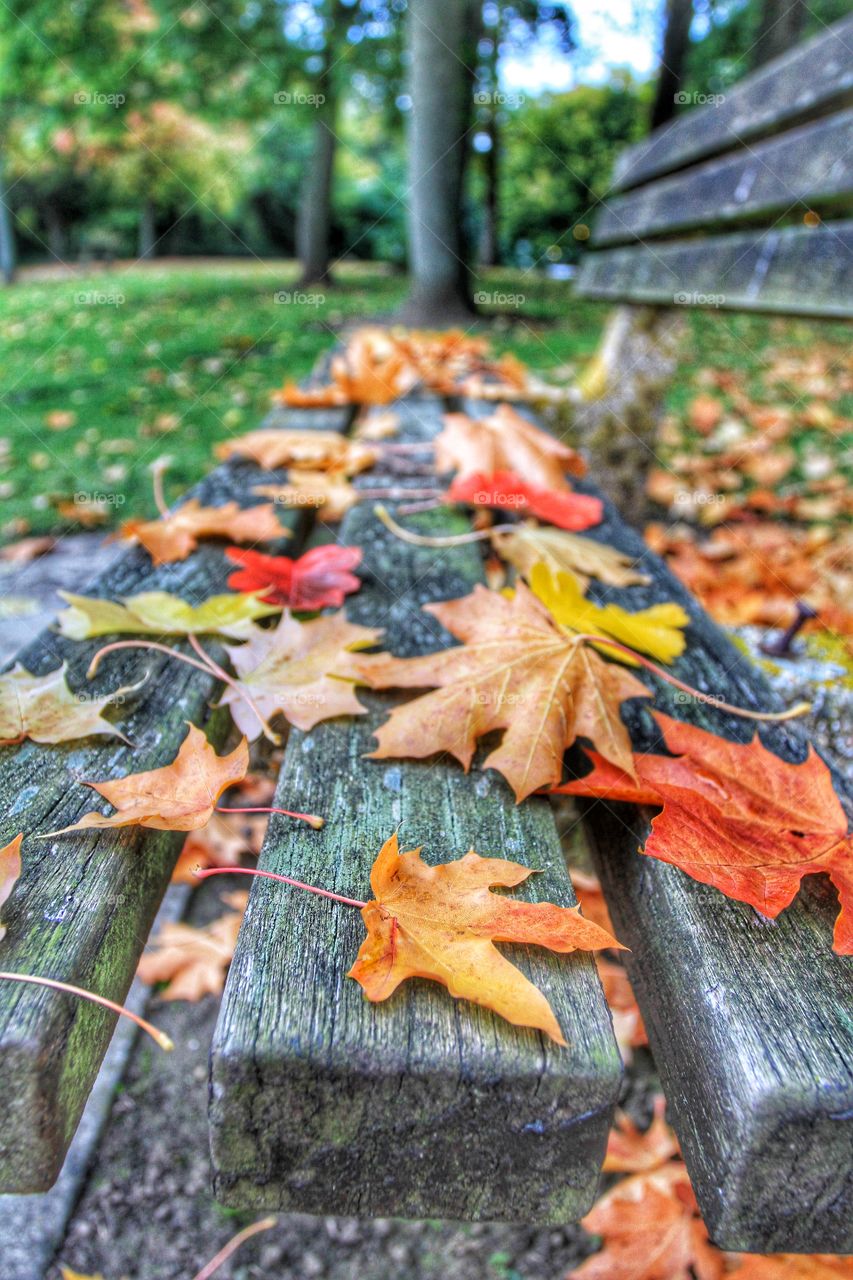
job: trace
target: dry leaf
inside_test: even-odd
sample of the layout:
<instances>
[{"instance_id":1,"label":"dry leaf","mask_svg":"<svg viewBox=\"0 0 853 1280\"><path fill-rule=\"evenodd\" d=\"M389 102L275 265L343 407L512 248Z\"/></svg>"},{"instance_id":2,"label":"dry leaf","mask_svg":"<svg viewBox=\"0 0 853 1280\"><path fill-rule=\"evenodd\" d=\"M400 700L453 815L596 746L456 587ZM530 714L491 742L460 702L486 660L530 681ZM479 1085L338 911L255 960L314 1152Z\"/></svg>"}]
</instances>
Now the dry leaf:
<instances>
[{"instance_id":1,"label":"dry leaf","mask_svg":"<svg viewBox=\"0 0 853 1280\"><path fill-rule=\"evenodd\" d=\"M207 824L201 829L188 835L171 877L172 883L197 884L194 872L211 867L239 867L244 854L255 854L259 852L268 821L267 815L227 815L214 812Z\"/></svg>"},{"instance_id":2,"label":"dry leaf","mask_svg":"<svg viewBox=\"0 0 853 1280\"><path fill-rule=\"evenodd\" d=\"M353 441L338 432L261 429L217 446L216 453L219 458L227 459L235 457L251 459L264 469L273 470L283 467L312 472L334 471L352 475L370 467L376 462L376 451L365 444Z\"/></svg>"},{"instance_id":3,"label":"dry leaf","mask_svg":"<svg viewBox=\"0 0 853 1280\"><path fill-rule=\"evenodd\" d=\"M448 501L512 512L527 512L560 528L575 531L581 531L602 522L603 505L600 499L577 493L538 488L528 484L513 472L503 471L490 475L475 473L455 478L447 491Z\"/></svg>"},{"instance_id":4,"label":"dry leaf","mask_svg":"<svg viewBox=\"0 0 853 1280\"><path fill-rule=\"evenodd\" d=\"M608 908L600 883L597 876L572 868L571 873L572 882L583 914L608 932L613 933L614 931Z\"/></svg>"},{"instance_id":5,"label":"dry leaf","mask_svg":"<svg viewBox=\"0 0 853 1280\"><path fill-rule=\"evenodd\" d=\"M51 552L56 545L56 539L48 536L32 536L6 545L0 548L0 560L13 565L21 565L26 564Z\"/></svg>"},{"instance_id":6,"label":"dry leaf","mask_svg":"<svg viewBox=\"0 0 853 1280\"><path fill-rule=\"evenodd\" d=\"M671 756L637 753L634 757L635 778L630 778L595 752L588 752L594 764L592 774L554 789L558 792L661 807L642 852L679 867L699 882L706 883L774 918L794 900L804 876L826 872L839 892L841 910L836 923L834 945L839 954L853 954L853 878L847 818L835 792L828 767L812 748L803 764L788 764L765 748L757 736L744 746L658 713L653 713Z\"/></svg>"},{"instance_id":7,"label":"dry leaf","mask_svg":"<svg viewBox=\"0 0 853 1280\"><path fill-rule=\"evenodd\" d=\"M606 1155L602 1169L604 1173L632 1174L652 1171L679 1155L679 1146L675 1134L665 1120L666 1100L660 1093L654 1100L653 1118L647 1129L641 1131L626 1113L617 1111L608 1139Z\"/></svg>"},{"instance_id":8,"label":"dry leaf","mask_svg":"<svg viewBox=\"0 0 853 1280\"><path fill-rule=\"evenodd\" d=\"M44 418L45 425L51 430L56 431L64 431L75 425L77 421L77 416L76 412L68 410L55 410L46 414Z\"/></svg>"},{"instance_id":9,"label":"dry leaf","mask_svg":"<svg viewBox=\"0 0 853 1280\"><path fill-rule=\"evenodd\" d=\"M630 739L620 716L620 704L629 697L651 697L650 691L621 665L603 660L592 648L559 628L548 611L522 582L511 601L478 585L470 596L425 607L462 645L419 657L400 659L385 655L372 655L353 664L373 688L435 688L394 710L376 735L379 746L371 758L422 757L446 750L468 769L479 738L496 729L505 730L501 744L486 759L483 767L498 769L511 785L519 801L561 776L564 751L580 736L591 738L605 756L621 769L633 767Z\"/></svg>"},{"instance_id":10,"label":"dry leaf","mask_svg":"<svg viewBox=\"0 0 853 1280\"><path fill-rule=\"evenodd\" d=\"M270 497L277 503L287 507L320 507L323 520L332 523L340 521L343 517L359 499L359 493L350 483L344 471L313 472L307 471L290 471L286 485L257 485L253 491L260 495Z\"/></svg>"},{"instance_id":11,"label":"dry leaf","mask_svg":"<svg viewBox=\"0 0 853 1280\"><path fill-rule=\"evenodd\" d=\"M109 817L92 811L67 828L45 834L51 836L74 830L135 825L157 830L192 831L204 827L211 817L222 792L242 780L248 769L248 748L245 737L229 755L219 757L201 730L191 725L174 761L168 766L119 779L82 783L98 791L117 811Z\"/></svg>"},{"instance_id":12,"label":"dry leaf","mask_svg":"<svg viewBox=\"0 0 853 1280\"><path fill-rule=\"evenodd\" d=\"M490 535L491 544L501 557L510 563L529 581L530 572L536 563L543 562L553 573L566 572L575 574L583 585L591 576L611 586L625 586L649 581L648 576L636 571L635 560L609 546L564 530L526 522L510 527L504 526L496 528Z\"/></svg>"},{"instance_id":13,"label":"dry leaf","mask_svg":"<svg viewBox=\"0 0 853 1280\"><path fill-rule=\"evenodd\" d=\"M611 1013L615 1037L624 1061L630 1063L634 1048L646 1046L648 1042L647 1032L625 967L598 955L596 962L598 973L605 999Z\"/></svg>"},{"instance_id":14,"label":"dry leaf","mask_svg":"<svg viewBox=\"0 0 853 1280\"><path fill-rule=\"evenodd\" d=\"M244 890L223 895L223 899L232 909L202 928L182 923L167 923L162 926L149 950L140 959L137 975L147 986L163 982L168 984L158 997L164 1000L182 1000L196 1002L206 995L221 995L224 985L225 975L233 956L248 897Z\"/></svg>"},{"instance_id":15,"label":"dry leaf","mask_svg":"<svg viewBox=\"0 0 853 1280\"><path fill-rule=\"evenodd\" d=\"M445 414L443 429L434 442L436 470L440 473L455 471L462 477L471 474L493 475L499 472L512 472L534 487L558 491L570 489L564 475L568 472L576 476L584 475L587 467L577 453L550 434L537 427L508 405L502 403L490 416L476 421L463 413Z\"/></svg>"},{"instance_id":16,"label":"dry leaf","mask_svg":"<svg viewBox=\"0 0 853 1280\"><path fill-rule=\"evenodd\" d=\"M853 1280L853 1257L833 1255L784 1254L766 1255L736 1254L729 1257L740 1264L725 1274L733 1280Z\"/></svg>"},{"instance_id":17,"label":"dry leaf","mask_svg":"<svg viewBox=\"0 0 853 1280\"><path fill-rule=\"evenodd\" d=\"M495 942L529 943L561 953L620 945L611 936L581 916L577 908L563 908L550 903L530 903L491 893L490 886L515 887L531 876L531 869L510 861L480 857L473 850L456 861L432 867L422 861L419 849L399 854L396 833L386 841L371 870L371 887L375 896L361 911L368 933L349 975L358 981L371 1001L385 1001L407 977L422 977L443 983L454 997L467 999L490 1008L513 1024L538 1028L559 1044L567 1044L546 997L494 947Z\"/></svg>"},{"instance_id":18,"label":"dry leaf","mask_svg":"<svg viewBox=\"0 0 853 1280\"><path fill-rule=\"evenodd\" d=\"M219 507L202 507L197 499L191 499L174 513L158 520L145 522L134 520L123 523L119 536L137 539L149 553L155 565L183 560L195 549L201 537L222 537L237 542L263 542L290 537L290 532L281 525L270 503L243 509L234 501Z\"/></svg>"},{"instance_id":19,"label":"dry leaf","mask_svg":"<svg viewBox=\"0 0 853 1280\"><path fill-rule=\"evenodd\" d=\"M349 623L342 612L301 623L285 613L276 629L254 628L248 644L226 647L238 677L238 688L246 691L267 720L281 711L291 724L306 732L321 721L342 715L363 715L366 710L356 697L356 684L361 680L354 650L369 647L378 641L382 631ZM224 691L221 702L229 707L235 724L252 741L263 731L256 715L237 689L229 687Z\"/></svg>"},{"instance_id":20,"label":"dry leaf","mask_svg":"<svg viewBox=\"0 0 853 1280\"><path fill-rule=\"evenodd\" d=\"M136 691L140 685L122 687L101 698L84 698L70 690L66 681L67 663L43 676L31 675L19 663L10 671L0 675L0 745L8 745L20 742L27 738L40 743L58 743L94 735L108 735L128 741L118 728L102 717L101 712L125 695Z\"/></svg>"},{"instance_id":21,"label":"dry leaf","mask_svg":"<svg viewBox=\"0 0 853 1280\"><path fill-rule=\"evenodd\" d=\"M200 605L192 606L180 598L165 592L148 592L127 598L121 603L59 591L59 595L71 606L59 614L57 620L62 635L77 640L113 634L178 634L183 635L213 633L238 638L246 634L253 620L279 613L281 607L264 602L257 594L224 594L211 597Z\"/></svg>"},{"instance_id":22,"label":"dry leaf","mask_svg":"<svg viewBox=\"0 0 853 1280\"><path fill-rule=\"evenodd\" d=\"M242 567L229 575L228 584L232 589L259 593L264 600L298 610L310 611L343 605L345 595L359 590L362 582L351 572L362 560L361 548L329 544L316 547L295 559L283 556L274 557L253 551L231 548L226 549L227 558Z\"/></svg>"},{"instance_id":23,"label":"dry leaf","mask_svg":"<svg viewBox=\"0 0 853 1280\"><path fill-rule=\"evenodd\" d=\"M0 850L0 913L3 906L10 896L21 873L21 864L20 849L24 837L22 832ZM6 931L5 927L0 923L0 942L4 938Z\"/></svg>"}]
</instances>

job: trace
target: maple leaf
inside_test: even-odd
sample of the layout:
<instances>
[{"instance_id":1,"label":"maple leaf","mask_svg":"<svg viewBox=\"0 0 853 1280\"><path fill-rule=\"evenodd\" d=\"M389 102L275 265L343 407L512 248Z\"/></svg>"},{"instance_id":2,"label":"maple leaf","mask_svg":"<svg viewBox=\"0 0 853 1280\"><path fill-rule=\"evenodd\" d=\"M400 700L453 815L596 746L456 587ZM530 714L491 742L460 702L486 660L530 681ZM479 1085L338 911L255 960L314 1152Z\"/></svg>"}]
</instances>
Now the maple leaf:
<instances>
[{"instance_id":1,"label":"maple leaf","mask_svg":"<svg viewBox=\"0 0 853 1280\"><path fill-rule=\"evenodd\" d=\"M342 612L301 623L286 613L275 630L255 628L247 644L226 647L238 676L237 688L226 688L221 702L229 706L236 725L252 741L260 735L261 727L255 712L241 696L240 690L245 689L267 720L280 711L296 727L307 731L318 723L336 716L366 714L356 695L355 686L361 678L354 651L375 644L381 635L379 630L349 623Z\"/></svg>"},{"instance_id":2,"label":"maple leaf","mask_svg":"<svg viewBox=\"0 0 853 1280\"><path fill-rule=\"evenodd\" d=\"M27 738L42 743L58 743L94 735L113 736L128 741L118 728L102 717L101 712L124 695L137 691L140 685L122 687L101 698L83 699L68 687L66 678L67 664L63 663L60 667L42 676L31 675L19 663L10 671L0 676L0 745L15 744Z\"/></svg>"},{"instance_id":3,"label":"maple leaf","mask_svg":"<svg viewBox=\"0 0 853 1280\"><path fill-rule=\"evenodd\" d=\"M853 854L846 815L835 792L829 768L811 746L803 764L789 764L765 748L756 735L749 744L739 744L654 712L670 755L635 754L633 778L594 751L588 752L595 768L586 777L555 788L558 793L582 795L661 807L642 852L681 868L692 877L774 918L795 899L803 876L826 872L839 892L841 910L835 926L834 948L842 954L853 954Z\"/></svg>"},{"instance_id":4,"label":"maple leaf","mask_svg":"<svg viewBox=\"0 0 853 1280\"><path fill-rule=\"evenodd\" d=\"M290 471L286 485L264 484L255 486L253 493L273 498L275 502L288 507L317 507L322 509L323 521L338 522L359 499L358 491L351 485L344 471L306 471Z\"/></svg>"},{"instance_id":5,"label":"maple leaf","mask_svg":"<svg viewBox=\"0 0 853 1280\"><path fill-rule=\"evenodd\" d=\"M596 956L596 965L604 996L611 1013L614 1033L623 1061L630 1062L635 1048L648 1045L647 1032L625 967L601 956Z\"/></svg>"},{"instance_id":6,"label":"maple leaf","mask_svg":"<svg viewBox=\"0 0 853 1280\"><path fill-rule=\"evenodd\" d=\"M375 897L361 911L368 933L349 975L359 982L369 1000L377 1002L387 999L407 977L427 978L443 983L454 997L467 999L491 1009L513 1024L537 1028L563 1046L566 1042L546 997L495 948L494 942L530 943L561 953L620 945L610 935L582 917L577 908L563 908L550 903L528 903L491 893L490 886L515 887L532 875L531 869L510 861L480 857L473 850L456 861L431 867L422 861L419 848L400 854L396 833L385 842L372 867L370 882Z\"/></svg>"},{"instance_id":7,"label":"maple leaf","mask_svg":"<svg viewBox=\"0 0 853 1280\"><path fill-rule=\"evenodd\" d=\"M228 577L228 585L235 589L250 592L259 592L265 601L308 611L329 607L340 607L344 602L345 595L358 590L362 583L351 571L362 561L361 548L331 544L316 547L297 558L273 557L252 551L235 548L226 549L227 558L243 567Z\"/></svg>"},{"instance_id":8,"label":"maple leaf","mask_svg":"<svg viewBox=\"0 0 853 1280\"><path fill-rule=\"evenodd\" d=\"M51 552L56 546L56 539L49 536L32 536L4 545L0 550L0 560L13 565L21 565L26 564Z\"/></svg>"},{"instance_id":9,"label":"maple leaf","mask_svg":"<svg viewBox=\"0 0 853 1280\"><path fill-rule=\"evenodd\" d=\"M242 815L242 821L236 822L233 815L225 815L214 812L209 821L201 830L189 833L171 876L172 883L197 884L195 872L210 867L236 867L240 865L243 855L248 853L259 854L268 819L263 815Z\"/></svg>"},{"instance_id":10,"label":"maple leaf","mask_svg":"<svg viewBox=\"0 0 853 1280\"><path fill-rule=\"evenodd\" d=\"M600 883L597 876L580 871L573 867L571 871L572 884L584 915L598 924L609 932L613 933L613 927L606 901Z\"/></svg>"},{"instance_id":11,"label":"maple leaf","mask_svg":"<svg viewBox=\"0 0 853 1280\"><path fill-rule=\"evenodd\" d=\"M548 609L558 624L578 632L609 636L632 648L648 654L665 663L670 663L683 652L686 643L682 628L689 624L689 616L681 606L673 602L661 603L636 612L629 612L614 604L599 606L584 597L579 584L572 574L560 573L553 576L546 565L533 565L530 575L530 584L535 595ZM618 655L622 661L633 662L627 655Z\"/></svg>"},{"instance_id":12,"label":"maple leaf","mask_svg":"<svg viewBox=\"0 0 853 1280\"><path fill-rule=\"evenodd\" d=\"M200 729L189 723L187 734L174 761L167 766L115 780L83 783L100 793L117 811L109 817L94 811L86 814L77 822L61 830L47 833L42 838L80 829L120 827L134 825L157 830L192 831L204 827L212 815L218 799L223 791L242 780L248 769L248 748L245 737L229 755L219 757Z\"/></svg>"},{"instance_id":13,"label":"maple leaf","mask_svg":"<svg viewBox=\"0 0 853 1280\"><path fill-rule=\"evenodd\" d=\"M650 690L622 666L605 661L583 641L564 632L524 583L519 582L512 600L478 585L471 596L424 606L462 645L412 659L375 654L354 664L370 687L435 689L395 709L376 735L379 746L371 758L406 756L420 758L446 750L468 770L479 738L495 729L505 730L502 742L485 760L484 767L498 769L512 786L519 801L561 775L564 751L581 735L590 738L609 761L625 771L634 769L630 741L618 708L627 697L652 696Z\"/></svg>"},{"instance_id":14,"label":"maple leaf","mask_svg":"<svg viewBox=\"0 0 853 1280\"><path fill-rule=\"evenodd\" d=\"M224 986L225 975L233 956L248 897L244 890L223 895L223 899L232 909L203 927L167 922L159 931L150 950L141 957L136 973L147 986L163 982L168 984L158 997L164 1000L184 1000L195 1003L207 994L220 995Z\"/></svg>"},{"instance_id":15,"label":"maple leaf","mask_svg":"<svg viewBox=\"0 0 853 1280\"><path fill-rule=\"evenodd\" d=\"M525 511L563 529L579 531L600 523L603 516L603 505L600 499L571 492L560 492L529 485L512 471L501 471L491 475L477 473L455 478L447 491L447 501L490 507L503 510Z\"/></svg>"},{"instance_id":16,"label":"maple leaf","mask_svg":"<svg viewBox=\"0 0 853 1280\"><path fill-rule=\"evenodd\" d=\"M642 1132L625 1112L617 1110L613 1127L609 1133L606 1153L602 1171L606 1173L635 1173L651 1171L665 1164L679 1153L678 1140L665 1119L666 1100L659 1093L654 1100L653 1118L649 1126Z\"/></svg>"},{"instance_id":17,"label":"maple leaf","mask_svg":"<svg viewBox=\"0 0 853 1280\"><path fill-rule=\"evenodd\" d=\"M726 1274L734 1280L840 1280L851 1280L853 1276L853 1258L834 1255L785 1254L763 1255L737 1254L732 1258L740 1264Z\"/></svg>"},{"instance_id":18,"label":"maple leaf","mask_svg":"<svg viewBox=\"0 0 853 1280\"><path fill-rule=\"evenodd\" d=\"M272 470L282 467L318 472L330 470L354 474L372 466L376 460L376 451L360 441L353 441L338 432L260 429L249 433L238 439L222 443L216 449L217 457L224 459L238 457L250 459L265 469Z\"/></svg>"},{"instance_id":19,"label":"maple leaf","mask_svg":"<svg viewBox=\"0 0 853 1280\"><path fill-rule=\"evenodd\" d=\"M649 581L648 576L636 571L634 559L609 546L561 529L540 526L532 522L525 522L513 527L501 526L490 532L490 540L497 553L528 579L534 564L541 563L554 573L573 573L584 586L587 578L593 577L609 585L620 587Z\"/></svg>"},{"instance_id":20,"label":"maple leaf","mask_svg":"<svg viewBox=\"0 0 853 1280\"><path fill-rule=\"evenodd\" d=\"M624 1179L600 1199L581 1223L588 1232L604 1237L602 1249L573 1270L565 1280L720 1280L724 1273L724 1255L712 1245L698 1211L686 1169L682 1163L674 1161L662 1167Z\"/></svg>"},{"instance_id":21,"label":"maple leaf","mask_svg":"<svg viewBox=\"0 0 853 1280\"><path fill-rule=\"evenodd\" d=\"M244 634L253 620L280 612L280 607L261 600L257 594L222 594L211 597L200 605L192 606L181 598L162 591L148 592L127 598L121 603L59 591L59 595L71 606L58 615L57 620L61 634L76 640L121 633L150 635L215 633L237 638Z\"/></svg>"},{"instance_id":22,"label":"maple leaf","mask_svg":"<svg viewBox=\"0 0 853 1280\"><path fill-rule=\"evenodd\" d=\"M202 507L197 499L192 499L174 513L152 521L129 520L122 525L119 536L136 539L143 545L156 565L183 560L196 548L200 537L223 537L238 542L262 542L290 537L290 531L280 524L271 503L242 509L236 502L230 502L220 507Z\"/></svg>"},{"instance_id":23,"label":"maple leaf","mask_svg":"<svg viewBox=\"0 0 853 1280\"><path fill-rule=\"evenodd\" d=\"M0 910L8 899L21 873L21 864L20 849L24 837L22 832L0 850ZM5 927L0 923L0 942L4 938L6 931Z\"/></svg>"},{"instance_id":24,"label":"maple leaf","mask_svg":"<svg viewBox=\"0 0 853 1280\"><path fill-rule=\"evenodd\" d=\"M434 442L436 469L439 473L455 470L462 477L472 473L491 475L501 472L513 472L531 486L558 491L570 489L564 474L585 475L586 465L576 452L530 422L509 405L500 404L494 413L478 421L463 413L445 414L443 429Z\"/></svg>"}]
</instances>

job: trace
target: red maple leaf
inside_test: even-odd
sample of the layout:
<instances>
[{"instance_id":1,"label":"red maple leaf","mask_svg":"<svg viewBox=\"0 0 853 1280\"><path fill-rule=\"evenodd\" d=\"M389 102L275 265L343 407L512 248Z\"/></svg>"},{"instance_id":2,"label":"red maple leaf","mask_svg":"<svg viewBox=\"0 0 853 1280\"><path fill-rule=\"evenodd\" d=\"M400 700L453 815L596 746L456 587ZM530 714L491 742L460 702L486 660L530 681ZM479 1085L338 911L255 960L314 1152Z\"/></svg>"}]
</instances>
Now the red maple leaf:
<instances>
[{"instance_id":1,"label":"red maple leaf","mask_svg":"<svg viewBox=\"0 0 853 1280\"><path fill-rule=\"evenodd\" d=\"M580 531L600 523L603 515L603 503L598 498L572 492L559 492L530 485L513 471L498 471L491 475L475 473L454 479L447 492L449 501L486 506L507 511L525 511L563 529L574 531Z\"/></svg>"},{"instance_id":2,"label":"red maple leaf","mask_svg":"<svg viewBox=\"0 0 853 1280\"><path fill-rule=\"evenodd\" d=\"M235 547L226 548L226 557L243 567L229 575L228 584L232 589L246 592L263 591L265 601L303 610L314 610L330 606L339 607L343 604L345 595L360 589L360 580L351 571L361 562L362 549L332 544L315 548L295 559L284 556L276 557Z\"/></svg>"}]
</instances>

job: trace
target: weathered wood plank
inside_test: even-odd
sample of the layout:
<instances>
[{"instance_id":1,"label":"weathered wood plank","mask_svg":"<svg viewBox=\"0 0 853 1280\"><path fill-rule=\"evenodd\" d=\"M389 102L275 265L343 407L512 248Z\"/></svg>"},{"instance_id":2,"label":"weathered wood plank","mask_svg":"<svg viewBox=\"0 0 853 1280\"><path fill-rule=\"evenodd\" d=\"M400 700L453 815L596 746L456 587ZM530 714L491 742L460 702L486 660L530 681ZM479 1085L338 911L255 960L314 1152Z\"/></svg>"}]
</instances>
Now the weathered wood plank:
<instances>
[{"instance_id":1,"label":"weathered wood plank","mask_svg":"<svg viewBox=\"0 0 853 1280\"><path fill-rule=\"evenodd\" d=\"M853 17L847 16L811 40L751 74L709 103L685 112L647 138L624 151L617 162L612 189L625 190L708 157L756 140L850 104L853 96Z\"/></svg>"},{"instance_id":2,"label":"weathered wood plank","mask_svg":"<svg viewBox=\"0 0 853 1280\"><path fill-rule=\"evenodd\" d=\"M23 875L3 912L8 934L0 947L3 969L58 978L122 1001L127 992L183 836L128 828L113 832L72 834L47 841L25 840ZM209 702L218 686L201 673L159 654L127 652L111 657L91 684L84 676L92 655L105 641L73 642L48 629L18 657L28 670L41 674L67 660L71 687L99 694L135 682L148 670L148 681L120 719L134 747L98 738L52 747L28 743L0 750L1 844L22 830L29 835L66 826L94 806L92 792L74 782L139 772L171 762L190 722L206 727L210 739L220 745L228 729L228 716L211 716ZM33 1192L47 1189L55 1179L112 1033L115 1015L68 996L11 983L0 983L0 1078L8 1096L0 1138L0 1192ZM205 542L187 561L154 569L142 548L131 549L105 574L90 584L68 583L74 591L113 598L153 589L169 589L194 604L223 589L229 569L220 545ZM251 506L250 485L266 474L251 464L234 462L218 468L193 493L213 505L234 499ZM335 429L341 414L314 415L301 425ZM281 524L302 531L307 525L307 513L282 512ZM291 550L298 540L280 546Z\"/></svg>"},{"instance_id":3,"label":"weathered wood plank","mask_svg":"<svg viewBox=\"0 0 853 1280\"><path fill-rule=\"evenodd\" d=\"M675 1126L705 1220L717 1244L729 1250L848 1252L853 1246L853 959L835 956L830 945L838 899L825 877L811 877L795 902L774 923L670 866L636 853L648 830L648 814L631 806L586 802L585 821L618 936L631 948L627 962ZM676 599L691 613L687 652L673 667L679 678L743 707L772 709L777 705L760 672L741 654L610 506L605 523L589 534L634 556L653 577L651 585L620 590L591 585L594 597L636 608L666 599ZM753 724L709 709L651 679L657 690L656 706L671 715L743 742L752 738ZM794 724L761 728L762 741L786 760L804 759L804 734ZM652 723L639 704L628 704L625 715L638 749L650 749L657 740ZM834 780L849 814L853 803L841 777Z\"/></svg>"},{"instance_id":4,"label":"weathered wood plank","mask_svg":"<svg viewBox=\"0 0 853 1280\"><path fill-rule=\"evenodd\" d=\"M539 949L512 948L512 957L547 993L571 1045L562 1051L536 1033L512 1027L476 1006L454 1001L432 982L408 982L385 1005L370 1006L356 983L345 977L364 934L359 912L261 880L254 885L222 1006L212 1051L211 1131L216 1196L226 1204L325 1213L561 1222L579 1217L591 1204L621 1070L605 1005L590 956L555 957ZM428 861L446 861L473 846L483 853L516 858L544 871L525 896L570 904L574 900L548 805L535 799L518 808L500 777L474 767L467 777L454 762L373 762L364 759L375 726L394 696L364 695L370 717L330 723L289 739L277 795L330 819L323 832L297 831L272 819L259 865L358 897L368 894L369 867L384 840L398 827L404 847L424 845ZM465 594L481 576L481 556L472 546L439 553L399 544L364 505L350 512L340 539L364 547L364 586L347 604L351 620L385 628L388 648L406 654L434 650L450 639L419 605ZM430 435L437 429L438 404L407 401L404 439ZM419 528L453 533L469 526L459 514L442 511L412 519Z\"/></svg>"},{"instance_id":5,"label":"weathered wood plank","mask_svg":"<svg viewBox=\"0 0 853 1280\"><path fill-rule=\"evenodd\" d=\"M764 222L787 214L801 216L806 209L823 213L842 208L853 191L853 110L848 110L733 154L711 161L604 202L592 234L595 247L678 233L698 228L708 231L747 222Z\"/></svg>"},{"instance_id":6,"label":"weathered wood plank","mask_svg":"<svg viewBox=\"0 0 853 1280\"><path fill-rule=\"evenodd\" d=\"M575 291L584 297L622 301L841 318L853 317L853 221L826 223L816 228L794 227L767 231L741 232L725 236L610 249L585 256Z\"/></svg>"}]
</instances>

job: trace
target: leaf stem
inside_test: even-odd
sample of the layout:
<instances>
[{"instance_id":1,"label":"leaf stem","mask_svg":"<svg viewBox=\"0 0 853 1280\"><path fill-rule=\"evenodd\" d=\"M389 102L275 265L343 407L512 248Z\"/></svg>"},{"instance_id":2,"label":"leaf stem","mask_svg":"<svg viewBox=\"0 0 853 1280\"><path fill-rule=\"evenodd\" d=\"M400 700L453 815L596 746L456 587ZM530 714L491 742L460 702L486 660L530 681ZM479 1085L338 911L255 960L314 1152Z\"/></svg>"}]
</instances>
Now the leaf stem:
<instances>
[{"instance_id":1,"label":"leaf stem","mask_svg":"<svg viewBox=\"0 0 853 1280\"><path fill-rule=\"evenodd\" d=\"M517 525L505 524L494 525L486 529L476 530L461 534L435 537L417 534L398 524L383 505L377 503L374 507L374 513L390 532L402 540L417 546L440 548L459 546L487 539L495 532L505 532L519 529Z\"/></svg>"},{"instance_id":2,"label":"leaf stem","mask_svg":"<svg viewBox=\"0 0 853 1280\"><path fill-rule=\"evenodd\" d=\"M608 647L628 656L669 684L699 701L725 712L753 720L779 722L790 720L806 713L812 708L810 703L800 702L783 712L760 712L737 707L724 701L715 695L704 693L683 682L647 658L619 642L600 636L583 633L576 636L580 641Z\"/></svg>"},{"instance_id":3,"label":"leaf stem","mask_svg":"<svg viewBox=\"0 0 853 1280\"><path fill-rule=\"evenodd\" d=\"M231 1255L247 1240L256 1234L268 1230L277 1225L278 1219L274 1216L269 1216L243 1229L231 1238L223 1247L196 1275L192 1280L208 1280Z\"/></svg>"},{"instance_id":4,"label":"leaf stem","mask_svg":"<svg viewBox=\"0 0 853 1280\"><path fill-rule=\"evenodd\" d=\"M202 646L195 635L190 634L188 638L191 646L203 661L207 663L211 671L216 675L227 685L234 689L247 704L258 719L265 737L275 745L280 745L282 740L281 736L273 731L249 692L223 669Z\"/></svg>"},{"instance_id":5,"label":"leaf stem","mask_svg":"<svg viewBox=\"0 0 853 1280\"><path fill-rule=\"evenodd\" d=\"M171 460L164 458L159 458L151 465L153 495L155 504L162 518L167 518L170 514L165 498L163 486L163 478Z\"/></svg>"},{"instance_id":6,"label":"leaf stem","mask_svg":"<svg viewBox=\"0 0 853 1280\"><path fill-rule=\"evenodd\" d=\"M117 1014L128 1018L154 1039L164 1051L170 1051L175 1047L170 1037L134 1012L111 1000L82 988L58 980L37 976L2 971L0 975L0 979L41 986L73 995L101 1006Z\"/></svg>"},{"instance_id":7,"label":"leaf stem","mask_svg":"<svg viewBox=\"0 0 853 1280\"><path fill-rule=\"evenodd\" d=\"M330 899L346 905L361 909L367 906L366 902L346 897L324 889L313 886L282 874L274 873L260 869L246 868L207 868L194 871L196 878L204 879L214 875L223 874L243 874L268 878L287 884Z\"/></svg>"},{"instance_id":8,"label":"leaf stem","mask_svg":"<svg viewBox=\"0 0 853 1280\"><path fill-rule=\"evenodd\" d=\"M87 678L92 679L97 672L101 659L109 653L128 648L138 648L159 651L186 663L210 675L214 673L208 664L203 664L169 646L153 641L127 640L113 642L101 648L94 656L87 671Z\"/></svg>"},{"instance_id":9,"label":"leaf stem","mask_svg":"<svg viewBox=\"0 0 853 1280\"><path fill-rule=\"evenodd\" d=\"M325 824L325 819L320 816L293 811L277 807L230 807L216 806L215 811L222 813L258 813L279 814L304 821L317 830L321 829Z\"/></svg>"}]
</instances>

